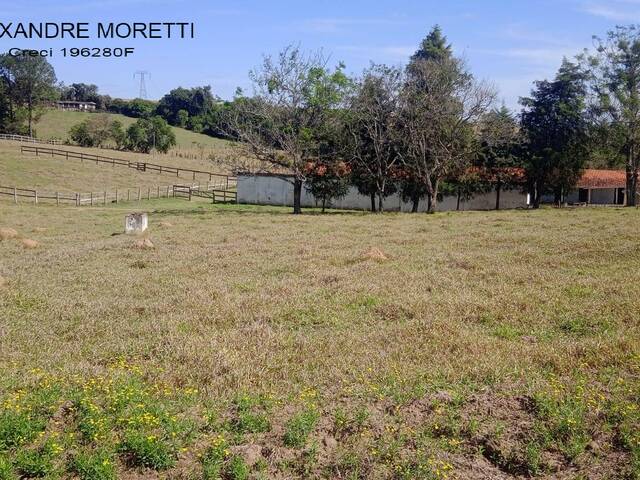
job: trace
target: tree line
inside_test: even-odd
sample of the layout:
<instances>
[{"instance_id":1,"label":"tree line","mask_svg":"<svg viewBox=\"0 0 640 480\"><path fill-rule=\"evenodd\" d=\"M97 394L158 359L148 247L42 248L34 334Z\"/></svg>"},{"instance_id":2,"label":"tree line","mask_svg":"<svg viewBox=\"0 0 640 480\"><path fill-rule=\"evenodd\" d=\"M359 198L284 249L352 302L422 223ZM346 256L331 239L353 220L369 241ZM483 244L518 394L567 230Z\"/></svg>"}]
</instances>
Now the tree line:
<instances>
[{"instance_id":1,"label":"tree line","mask_svg":"<svg viewBox=\"0 0 640 480\"><path fill-rule=\"evenodd\" d=\"M439 27L433 27L404 68L374 63L357 77L347 76L343 63L332 66L322 53L306 53L291 45L275 56L266 56L262 64L249 74L255 94L247 96L239 89L232 101L221 102L208 87L176 88L157 101L115 99L99 94L96 86L83 84L56 85L55 73L44 58L0 56L0 127L4 131L33 131L32 125L45 99L58 98L96 102L99 109L139 118L126 132L121 125L96 120L74 127L72 137L79 143L97 145L110 137L118 147L144 151L169 148L172 139L166 123L233 140L274 171L293 174L294 212L299 212L303 184L326 204L345 193L351 184L370 198L372 211L383 211L385 198L397 192L416 212L422 201L432 213L443 195L457 195L459 203L480 192L496 191L496 208L500 208L500 192L515 188L530 192L533 206L538 208L544 196L552 196L558 206L575 185L586 165L626 169L626 205L635 205L639 167L640 115L640 35L635 25L613 29L603 38L594 38L595 47L572 60L564 59L553 80L536 81L530 95L520 99L521 111L516 113L495 105L497 93L491 84L476 79L462 58L458 58Z\"/></svg>"},{"instance_id":2,"label":"tree line","mask_svg":"<svg viewBox=\"0 0 640 480\"><path fill-rule=\"evenodd\" d=\"M531 205L537 209L545 196L551 196L558 206L575 187L586 166L621 167L626 168L626 205L636 205L639 164L638 154L640 127L640 36L636 26L618 27L603 38L594 37L595 50L584 52L571 61L565 58L553 79L536 82L529 96L520 99L521 111L517 114L495 106L496 92L492 85L476 79L462 58L457 57L437 25L423 40L405 68L373 64L355 79L344 74L344 65L329 66L327 58L317 53L306 54L296 47L288 47L276 56L266 56L261 66L249 74L256 94L250 97L239 96L226 104L217 126L220 133L237 140L256 157L276 171L291 173L294 190L294 213L299 213L303 185L325 204L345 194L349 185L355 185L360 193L371 197L371 211L384 211L384 198L397 192L416 212L424 200L427 212L433 212L443 195L457 195L458 203L478 193L494 191L499 209L501 191L518 188L531 194Z\"/></svg>"}]
</instances>

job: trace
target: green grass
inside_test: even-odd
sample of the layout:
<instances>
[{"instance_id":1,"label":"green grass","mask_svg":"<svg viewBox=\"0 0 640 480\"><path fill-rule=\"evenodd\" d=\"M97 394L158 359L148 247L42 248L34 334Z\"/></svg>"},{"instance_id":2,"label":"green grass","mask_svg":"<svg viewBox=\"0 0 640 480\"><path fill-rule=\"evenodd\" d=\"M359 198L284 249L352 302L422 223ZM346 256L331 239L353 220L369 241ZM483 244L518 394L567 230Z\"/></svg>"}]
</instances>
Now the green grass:
<instances>
[{"instance_id":1,"label":"green grass","mask_svg":"<svg viewBox=\"0 0 640 480\"><path fill-rule=\"evenodd\" d=\"M611 479L640 477L640 278L637 228L640 210L607 208L525 211L443 213L423 215L309 211L297 217L284 208L204 204L166 200L88 208L1 204L0 227L11 227L40 245L28 251L16 240L0 241L0 274L7 282L0 289L0 479L39 474L96 478L128 477L141 468L157 470L162 478L479 478L523 478L592 478L606 471ZM153 249L135 249L135 239L121 234L123 217L132 210L148 211ZM363 254L373 245L389 255L386 261L371 261Z\"/></svg>"},{"instance_id":2,"label":"green grass","mask_svg":"<svg viewBox=\"0 0 640 480\"><path fill-rule=\"evenodd\" d=\"M69 130L75 125L99 113L64 111L56 109L50 109L43 114L35 125L36 137L42 139L51 139L66 140L69 136ZM176 136L177 148L191 148L199 146L210 147L215 147L226 144L226 142L207 135L195 133L189 130L171 126ZM125 129L137 120L137 119L119 114L111 113L105 113L105 115L109 115L112 119L120 121Z\"/></svg>"}]
</instances>

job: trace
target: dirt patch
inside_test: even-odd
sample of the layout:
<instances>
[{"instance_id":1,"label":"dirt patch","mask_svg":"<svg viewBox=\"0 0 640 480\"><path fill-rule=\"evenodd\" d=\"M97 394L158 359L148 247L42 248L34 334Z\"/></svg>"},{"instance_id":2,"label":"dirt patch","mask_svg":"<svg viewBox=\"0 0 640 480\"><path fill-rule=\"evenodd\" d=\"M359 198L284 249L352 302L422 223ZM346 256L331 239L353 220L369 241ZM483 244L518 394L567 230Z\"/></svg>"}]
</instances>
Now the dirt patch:
<instances>
[{"instance_id":1,"label":"dirt patch","mask_svg":"<svg viewBox=\"0 0 640 480\"><path fill-rule=\"evenodd\" d=\"M18 233L15 229L9 228L0 228L0 240L7 240L12 239L17 237Z\"/></svg>"},{"instance_id":2,"label":"dirt patch","mask_svg":"<svg viewBox=\"0 0 640 480\"><path fill-rule=\"evenodd\" d=\"M159 226L165 228L169 228L173 227L173 224L170 222L166 221L162 221L158 223Z\"/></svg>"},{"instance_id":3,"label":"dirt patch","mask_svg":"<svg viewBox=\"0 0 640 480\"><path fill-rule=\"evenodd\" d=\"M2 288L6 286L8 284L8 280L5 278L1 276L0 277L0 288Z\"/></svg>"}]
</instances>

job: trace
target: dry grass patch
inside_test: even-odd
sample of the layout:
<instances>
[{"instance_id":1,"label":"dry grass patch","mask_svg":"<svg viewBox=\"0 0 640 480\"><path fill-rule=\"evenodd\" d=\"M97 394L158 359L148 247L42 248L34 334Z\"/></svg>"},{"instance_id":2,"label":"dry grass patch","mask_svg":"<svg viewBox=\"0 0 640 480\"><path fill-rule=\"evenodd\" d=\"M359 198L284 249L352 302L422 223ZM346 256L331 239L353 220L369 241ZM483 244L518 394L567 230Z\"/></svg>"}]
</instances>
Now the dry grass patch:
<instances>
[{"instance_id":1,"label":"dry grass patch","mask_svg":"<svg viewBox=\"0 0 640 480\"><path fill-rule=\"evenodd\" d=\"M172 200L149 203L150 224L169 222L175 226L153 230L154 252L131 248L132 237L109 234L120 229L126 208L13 207L0 210L0 225L41 225L47 227L47 247L34 256L10 241L0 251L2 271L13 283L0 292L0 398L8 398L20 389L32 392L30 369L39 368L85 382L104 372L115 358L128 358L146 385L178 389L195 388L190 400L176 400L169 410L180 419L193 419L194 427L175 444L166 443L154 464L166 478L226 478L236 472L256 478L550 478L632 478L640 474L640 334L640 279L637 229L640 211L629 209L593 209L447 213L432 215L290 215L288 209L201 204ZM124 477L134 469L122 459L141 457L154 446L136 434L120 429L108 454ZM392 261L362 261L372 244ZM108 394L98 393L94 403L107 406ZM0 453L13 461L17 450L11 446ZM80 466L94 465L88 458Z\"/></svg>"},{"instance_id":2,"label":"dry grass patch","mask_svg":"<svg viewBox=\"0 0 640 480\"><path fill-rule=\"evenodd\" d=\"M15 238L18 236L18 232L14 229L12 228L8 228L4 227L6 228L0 228L0 240L7 240Z\"/></svg>"},{"instance_id":3,"label":"dry grass patch","mask_svg":"<svg viewBox=\"0 0 640 480\"><path fill-rule=\"evenodd\" d=\"M136 248L143 249L152 249L156 247L149 237L143 237L145 238L140 238L135 241L134 244Z\"/></svg>"}]
</instances>

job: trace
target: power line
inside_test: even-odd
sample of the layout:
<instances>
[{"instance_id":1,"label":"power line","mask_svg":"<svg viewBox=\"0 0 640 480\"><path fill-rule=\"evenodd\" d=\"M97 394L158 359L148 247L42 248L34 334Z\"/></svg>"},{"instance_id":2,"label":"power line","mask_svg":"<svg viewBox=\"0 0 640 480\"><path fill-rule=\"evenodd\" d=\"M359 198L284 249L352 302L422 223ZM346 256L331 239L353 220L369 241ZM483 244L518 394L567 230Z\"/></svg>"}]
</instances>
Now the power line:
<instances>
[{"instance_id":1,"label":"power line","mask_svg":"<svg viewBox=\"0 0 640 480\"><path fill-rule=\"evenodd\" d=\"M134 74L134 80L136 76L140 76L140 83L139 98L146 99L147 99L147 95L146 82L145 77L150 77L150 73L151 72L139 70L141 71L136 71Z\"/></svg>"}]
</instances>

